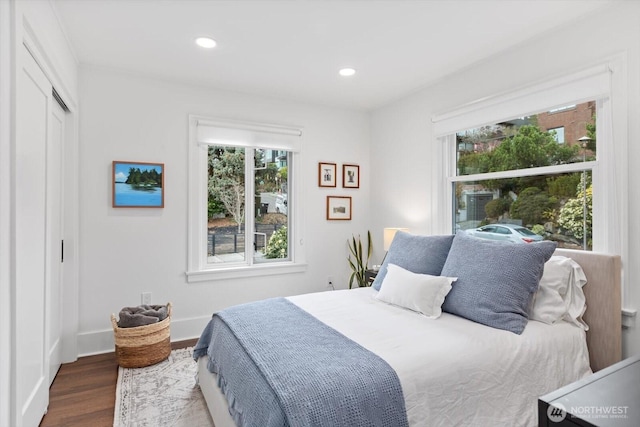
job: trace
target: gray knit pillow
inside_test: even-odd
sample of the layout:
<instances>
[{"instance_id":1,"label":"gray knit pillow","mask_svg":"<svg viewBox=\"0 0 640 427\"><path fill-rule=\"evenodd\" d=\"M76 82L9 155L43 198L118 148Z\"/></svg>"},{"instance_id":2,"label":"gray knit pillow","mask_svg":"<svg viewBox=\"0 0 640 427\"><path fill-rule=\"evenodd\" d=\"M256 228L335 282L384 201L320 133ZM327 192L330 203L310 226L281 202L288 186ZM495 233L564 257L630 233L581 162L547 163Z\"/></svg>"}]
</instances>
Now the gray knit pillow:
<instances>
[{"instance_id":1,"label":"gray knit pillow","mask_svg":"<svg viewBox=\"0 0 640 427\"><path fill-rule=\"evenodd\" d=\"M441 274L445 276L458 278L446 298L442 310L488 326L521 334L528 321L528 312L533 295L536 291L544 270L544 265L556 249L556 243L548 241L524 244L500 242L482 239L470 236L463 231L459 231L455 236Z\"/></svg>"},{"instance_id":2,"label":"gray knit pillow","mask_svg":"<svg viewBox=\"0 0 640 427\"><path fill-rule=\"evenodd\" d=\"M395 235L384 261L372 285L373 288L379 291L383 281L387 273L387 265L391 263L411 272L418 274L426 274L439 276L446 259L454 235L428 236L416 235L401 231L398 231Z\"/></svg>"}]
</instances>

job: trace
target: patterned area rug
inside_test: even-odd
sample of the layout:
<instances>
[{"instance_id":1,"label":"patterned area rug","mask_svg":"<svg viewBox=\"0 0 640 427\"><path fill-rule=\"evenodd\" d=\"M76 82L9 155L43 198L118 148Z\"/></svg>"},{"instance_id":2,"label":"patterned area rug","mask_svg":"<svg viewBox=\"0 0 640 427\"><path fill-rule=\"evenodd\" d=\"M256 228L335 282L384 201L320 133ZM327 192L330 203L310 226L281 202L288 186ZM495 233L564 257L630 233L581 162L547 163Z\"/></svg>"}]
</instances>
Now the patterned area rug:
<instances>
[{"instance_id":1,"label":"patterned area rug","mask_svg":"<svg viewBox=\"0 0 640 427\"><path fill-rule=\"evenodd\" d=\"M162 426L185 427L214 427L203 396L195 379L197 365L192 356L192 348L173 350L168 359L155 365L143 368L132 369L119 367L114 418L114 427L155 427Z\"/></svg>"}]
</instances>

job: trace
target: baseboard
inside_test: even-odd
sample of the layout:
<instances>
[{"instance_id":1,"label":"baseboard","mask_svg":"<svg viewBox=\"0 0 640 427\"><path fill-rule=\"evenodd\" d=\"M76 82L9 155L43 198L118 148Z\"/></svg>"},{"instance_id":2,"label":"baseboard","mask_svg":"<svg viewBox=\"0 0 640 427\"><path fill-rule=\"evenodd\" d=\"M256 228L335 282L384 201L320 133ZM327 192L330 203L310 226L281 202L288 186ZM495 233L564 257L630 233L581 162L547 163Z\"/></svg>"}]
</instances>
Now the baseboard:
<instances>
[{"instance_id":1,"label":"baseboard","mask_svg":"<svg viewBox=\"0 0 640 427\"><path fill-rule=\"evenodd\" d=\"M78 336L78 357L82 357L111 352L113 352L115 347L113 328L103 330L79 333ZM171 319L171 341L181 341L198 338L206 325L212 316L186 319Z\"/></svg>"}]
</instances>

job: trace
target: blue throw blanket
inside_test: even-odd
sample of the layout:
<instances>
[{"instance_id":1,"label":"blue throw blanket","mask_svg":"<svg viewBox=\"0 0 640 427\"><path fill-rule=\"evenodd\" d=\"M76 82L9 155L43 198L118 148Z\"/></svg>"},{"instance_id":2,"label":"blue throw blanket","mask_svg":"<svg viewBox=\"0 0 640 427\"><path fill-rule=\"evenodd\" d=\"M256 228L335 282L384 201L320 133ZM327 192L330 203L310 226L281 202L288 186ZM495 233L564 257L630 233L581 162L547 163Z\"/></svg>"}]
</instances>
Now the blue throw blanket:
<instances>
[{"instance_id":1,"label":"blue throw blanket","mask_svg":"<svg viewBox=\"0 0 640 427\"><path fill-rule=\"evenodd\" d=\"M218 374L219 385L229 401L230 412L238 426L280 427L285 426L324 426L329 427L382 426L397 427L408 426L402 390L396 373L384 360L328 326L284 298L276 298L228 308L215 315L204 330L194 350L194 359L209 354L209 370Z\"/></svg>"}]
</instances>

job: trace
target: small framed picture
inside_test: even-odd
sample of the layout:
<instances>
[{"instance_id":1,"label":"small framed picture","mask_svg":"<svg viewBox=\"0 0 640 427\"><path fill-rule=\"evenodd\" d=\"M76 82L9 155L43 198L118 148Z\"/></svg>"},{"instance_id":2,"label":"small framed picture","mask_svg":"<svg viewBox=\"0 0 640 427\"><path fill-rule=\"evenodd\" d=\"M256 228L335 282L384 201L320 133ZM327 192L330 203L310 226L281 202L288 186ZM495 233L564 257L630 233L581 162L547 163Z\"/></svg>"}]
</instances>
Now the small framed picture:
<instances>
[{"instance_id":1,"label":"small framed picture","mask_svg":"<svg viewBox=\"0 0 640 427\"><path fill-rule=\"evenodd\" d=\"M319 176L319 187L337 187L336 178L337 168L336 163L329 163L321 162L319 164L319 168L318 172Z\"/></svg>"},{"instance_id":2,"label":"small framed picture","mask_svg":"<svg viewBox=\"0 0 640 427\"><path fill-rule=\"evenodd\" d=\"M327 196L327 205L326 220L351 220L352 214L352 198L348 196Z\"/></svg>"},{"instance_id":3,"label":"small framed picture","mask_svg":"<svg viewBox=\"0 0 640 427\"><path fill-rule=\"evenodd\" d=\"M342 173L343 185L342 183L343 188L359 188L359 166L352 164L343 164L343 168Z\"/></svg>"},{"instance_id":4,"label":"small framed picture","mask_svg":"<svg viewBox=\"0 0 640 427\"><path fill-rule=\"evenodd\" d=\"M113 161L112 168L112 206L116 208L164 208L164 163L158 163L137 162L121 161Z\"/></svg>"}]
</instances>

